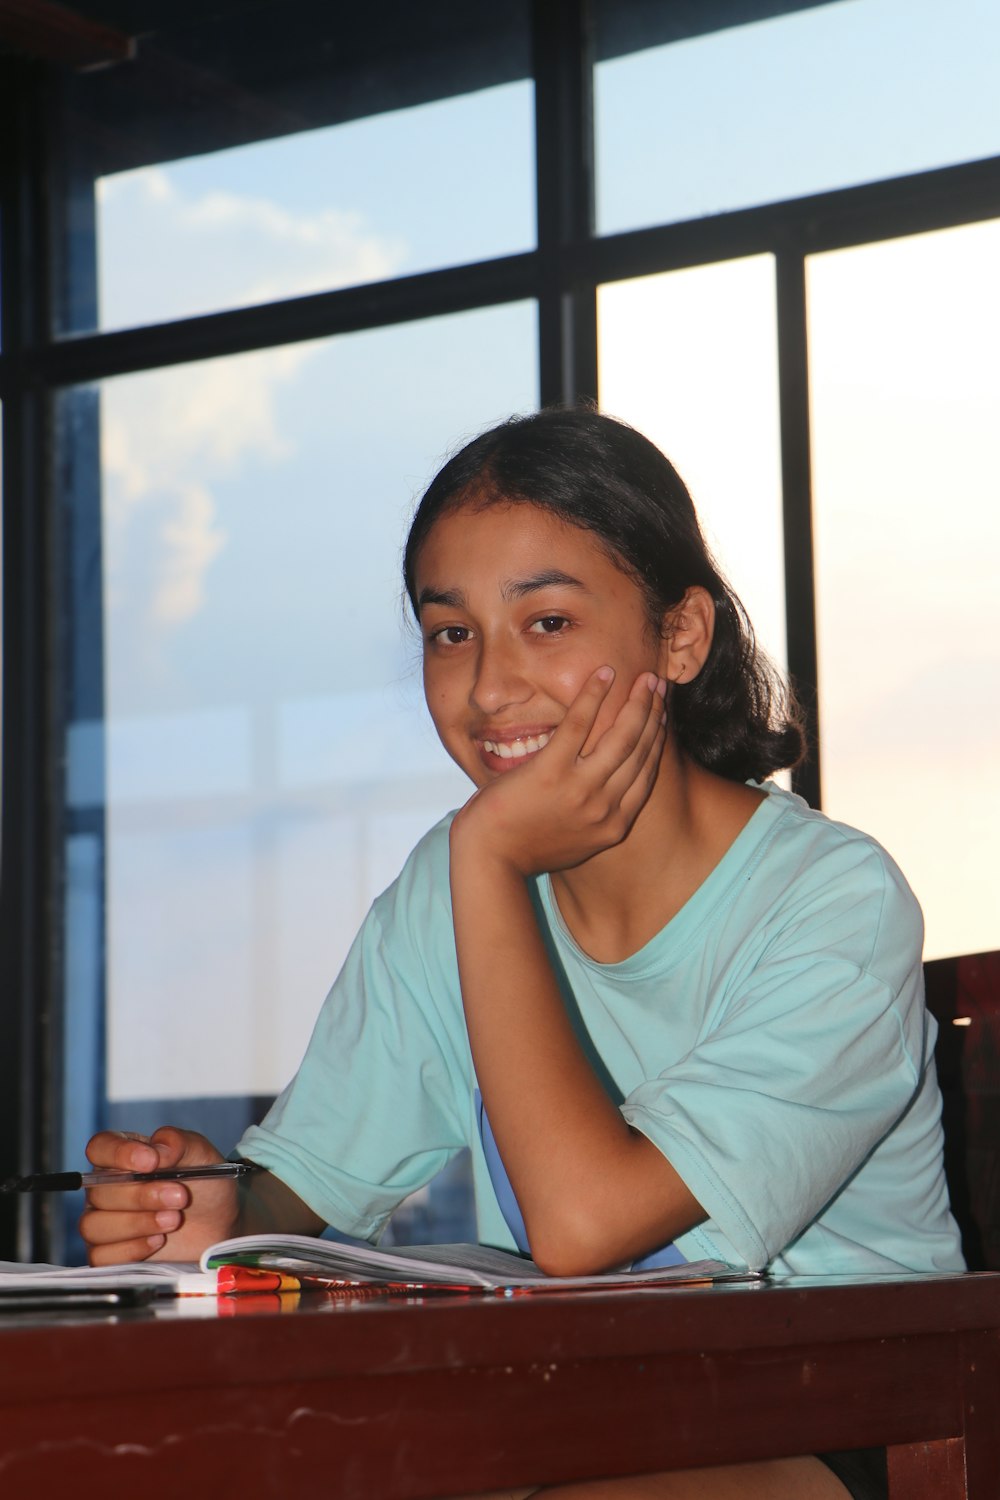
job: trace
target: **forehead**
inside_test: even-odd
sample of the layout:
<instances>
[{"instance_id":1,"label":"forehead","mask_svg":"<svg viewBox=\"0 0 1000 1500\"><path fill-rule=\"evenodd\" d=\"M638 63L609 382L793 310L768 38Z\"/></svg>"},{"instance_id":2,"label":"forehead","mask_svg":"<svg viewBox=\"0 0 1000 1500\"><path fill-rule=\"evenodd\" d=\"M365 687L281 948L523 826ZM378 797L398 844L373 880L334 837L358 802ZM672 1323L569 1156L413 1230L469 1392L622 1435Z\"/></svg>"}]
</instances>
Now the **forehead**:
<instances>
[{"instance_id":1,"label":"forehead","mask_svg":"<svg viewBox=\"0 0 1000 1500\"><path fill-rule=\"evenodd\" d=\"M588 587L608 586L615 582L632 585L601 539L591 533L530 502L499 502L484 506L469 505L439 517L425 539L416 562L416 588L460 588L472 583L493 581L501 586L547 571L557 571L570 575Z\"/></svg>"}]
</instances>

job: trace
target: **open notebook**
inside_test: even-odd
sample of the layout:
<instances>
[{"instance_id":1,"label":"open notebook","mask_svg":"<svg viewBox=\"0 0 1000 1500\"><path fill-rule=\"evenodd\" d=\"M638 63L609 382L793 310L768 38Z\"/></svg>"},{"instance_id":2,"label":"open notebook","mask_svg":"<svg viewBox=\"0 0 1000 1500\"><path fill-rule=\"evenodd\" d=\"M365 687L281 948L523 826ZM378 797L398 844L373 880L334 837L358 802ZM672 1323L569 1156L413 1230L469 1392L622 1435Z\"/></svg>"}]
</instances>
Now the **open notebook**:
<instances>
[{"instance_id":1,"label":"open notebook","mask_svg":"<svg viewBox=\"0 0 1000 1500\"><path fill-rule=\"evenodd\" d=\"M550 1277L522 1256L471 1244L392 1247L381 1249L320 1238L276 1234L221 1240L204 1252L198 1265L163 1261L134 1263L98 1268L75 1268L0 1262L0 1292L33 1285L51 1291L84 1287L103 1282L120 1287L153 1285L165 1295L207 1295L242 1291L320 1289L355 1284L393 1288L505 1291L681 1285L707 1281L760 1280L760 1273L736 1270L719 1261L703 1261L643 1271L618 1270L582 1277Z\"/></svg>"}]
</instances>

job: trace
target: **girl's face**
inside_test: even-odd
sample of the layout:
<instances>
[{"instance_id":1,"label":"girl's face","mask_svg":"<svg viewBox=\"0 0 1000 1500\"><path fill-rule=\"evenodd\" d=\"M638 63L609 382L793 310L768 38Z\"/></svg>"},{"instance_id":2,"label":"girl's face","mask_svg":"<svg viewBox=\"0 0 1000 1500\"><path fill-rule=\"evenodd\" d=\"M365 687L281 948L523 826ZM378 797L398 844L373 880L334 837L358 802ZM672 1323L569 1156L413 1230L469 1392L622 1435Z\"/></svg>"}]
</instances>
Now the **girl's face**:
<instances>
[{"instance_id":1,"label":"girl's face","mask_svg":"<svg viewBox=\"0 0 1000 1500\"><path fill-rule=\"evenodd\" d=\"M444 747L479 788L522 765L545 746L590 675L601 665L611 665L617 674L588 743L592 746L613 720L641 671L665 675L666 644L651 631L644 597L637 585L612 562L593 535L534 505L524 502L455 511L436 520L417 558L416 585L423 645L424 692L431 715Z\"/></svg>"}]
</instances>

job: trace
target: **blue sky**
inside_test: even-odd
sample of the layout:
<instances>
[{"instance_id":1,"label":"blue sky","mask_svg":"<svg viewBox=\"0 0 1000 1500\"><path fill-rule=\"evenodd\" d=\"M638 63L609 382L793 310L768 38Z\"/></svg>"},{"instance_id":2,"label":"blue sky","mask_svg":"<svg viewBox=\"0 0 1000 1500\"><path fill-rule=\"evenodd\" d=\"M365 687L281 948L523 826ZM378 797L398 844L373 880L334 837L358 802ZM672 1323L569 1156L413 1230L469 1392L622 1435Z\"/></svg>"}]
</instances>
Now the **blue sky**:
<instances>
[{"instance_id":1,"label":"blue sky","mask_svg":"<svg viewBox=\"0 0 1000 1500\"><path fill-rule=\"evenodd\" d=\"M988 0L839 0L828 4L612 60L598 68L596 81L598 228L605 233L652 223L690 218L908 173L993 154L1000 150L997 80L1000 69L1000 7Z\"/></svg>"}]
</instances>

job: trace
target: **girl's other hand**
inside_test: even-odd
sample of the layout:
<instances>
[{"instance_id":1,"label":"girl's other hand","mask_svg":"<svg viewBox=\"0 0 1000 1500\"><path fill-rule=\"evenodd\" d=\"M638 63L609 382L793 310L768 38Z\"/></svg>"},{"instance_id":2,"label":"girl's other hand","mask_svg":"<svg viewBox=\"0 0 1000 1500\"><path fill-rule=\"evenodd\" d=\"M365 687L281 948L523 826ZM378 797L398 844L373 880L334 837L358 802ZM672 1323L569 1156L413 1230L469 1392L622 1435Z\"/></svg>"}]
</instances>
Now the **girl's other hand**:
<instances>
[{"instance_id":1,"label":"girl's other hand","mask_svg":"<svg viewBox=\"0 0 1000 1500\"><path fill-rule=\"evenodd\" d=\"M88 1261L95 1266L150 1259L195 1261L206 1247L234 1232L238 1211L237 1183L232 1180L189 1183L164 1181L91 1187L87 1192L87 1208L80 1220L80 1232L88 1248ZM138 1172L205 1165L224 1160L220 1152L201 1134L164 1126L148 1137L125 1132L100 1132L87 1145L87 1157L95 1167L115 1168Z\"/></svg>"},{"instance_id":2,"label":"girl's other hand","mask_svg":"<svg viewBox=\"0 0 1000 1500\"><path fill-rule=\"evenodd\" d=\"M453 839L475 831L475 846L480 853L493 852L525 876L571 868L624 840L654 786L665 739L665 682L650 671L639 676L610 726L589 746L597 720L614 680L614 669L602 666L589 677L544 749L477 792L457 815L453 825Z\"/></svg>"}]
</instances>

